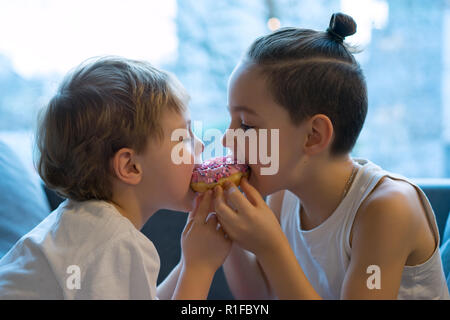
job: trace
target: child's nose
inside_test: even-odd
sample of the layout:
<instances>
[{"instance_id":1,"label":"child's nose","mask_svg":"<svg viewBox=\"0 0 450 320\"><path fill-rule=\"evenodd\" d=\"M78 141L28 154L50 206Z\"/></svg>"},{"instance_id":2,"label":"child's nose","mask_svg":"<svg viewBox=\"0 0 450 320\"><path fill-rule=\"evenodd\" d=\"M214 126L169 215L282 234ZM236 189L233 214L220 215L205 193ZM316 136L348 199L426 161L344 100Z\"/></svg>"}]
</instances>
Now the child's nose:
<instances>
[{"instance_id":1,"label":"child's nose","mask_svg":"<svg viewBox=\"0 0 450 320\"><path fill-rule=\"evenodd\" d=\"M226 148L227 147L226 144L226 136L225 133L222 137L222 141L221 139L222 145Z\"/></svg>"},{"instance_id":2,"label":"child's nose","mask_svg":"<svg viewBox=\"0 0 450 320\"><path fill-rule=\"evenodd\" d=\"M222 145L226 148L231 149L236 146L235 140L235 136L231 135L230 135L227 140L227 132L231 129L227 129L222 137Z\"/></svg>"},{"instance_id":3,"label":"child's nose","mask_svg":"<svg viewBox=\"0 0 450 320\"><path fill-rule=\"evenodd\" d=\"M194 134L195 146L195 150L196 155L199 154L203 153L205 146L203 142L195 135Z\"/></svg>"},{"instance_id":4,"label":"child's nose","mask_svg":"<svg viewBox=\"0 0 450 320\"><path fill-rule=\"evenodd\" d=\"M225 148L229 148L228 144L227 143L226 132L225 132L222 137L222 144Z\"/></svg>"}]
</instances>

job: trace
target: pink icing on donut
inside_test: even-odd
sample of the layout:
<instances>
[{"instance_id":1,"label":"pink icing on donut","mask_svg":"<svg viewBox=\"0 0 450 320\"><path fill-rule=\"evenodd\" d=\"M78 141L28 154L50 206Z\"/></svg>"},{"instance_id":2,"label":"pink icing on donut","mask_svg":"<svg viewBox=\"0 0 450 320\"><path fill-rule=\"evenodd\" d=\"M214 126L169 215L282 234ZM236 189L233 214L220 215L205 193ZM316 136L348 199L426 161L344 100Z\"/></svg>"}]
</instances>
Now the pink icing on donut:
<instances>
[{"instance_id":1,"label":"pink icing on donut","mask_svg":"<svg viewBox=\"0 0 450 320\"><path fill-rule=\"evenodd\" d=\"M210 159L202 163L202 165L194 169L191 180L191 183L203 182L206 183L216 183L222 178L228 177L238 172L246 173L249 169L247 165L235 163L231 156L224 156Z\"/></svg>"}]
</instances>

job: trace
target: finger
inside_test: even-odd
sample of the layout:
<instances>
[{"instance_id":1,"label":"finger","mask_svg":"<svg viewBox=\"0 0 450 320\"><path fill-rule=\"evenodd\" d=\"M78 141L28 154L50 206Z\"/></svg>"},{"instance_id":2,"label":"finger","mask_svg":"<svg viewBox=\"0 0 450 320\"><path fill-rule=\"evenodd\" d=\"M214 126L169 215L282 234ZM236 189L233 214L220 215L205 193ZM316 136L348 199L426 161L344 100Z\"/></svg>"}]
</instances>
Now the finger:
<instances>
[{"instance_id":1,"label":"finger","mask_svg":"<svg viewBox=\"0 0 450 320\"><path fill-rule=\"evenodd\" d=\"M241 180L240 186L245 195L251 203L255 206L256 206L264 202L264 200L260 193L249 183L247 178L243 177Z\"/></svg>"},{"instance_id":2,"label":"finger","mask_svg":"<svg viewBox=\"0 0 450 320\"><path fill-rule=\"evenodd\" d=\"M232 238L227 231L224 226L221 225L221 226L218 231L219 232L221 232L224 238L229 240L232 241Z\"/></svg>"},{"instance_id":3,"label":"finger","mask_svg":"<svg viewBox=\"0 0 450 320\"><path fill-rule=\"evenodd\" d=\"M230 229L229 227L233 226L236 222L237 216L236 212L229 207L225 202L225 199L223 194L223 190L221 186L216 186L214 190L214 208L218 219L222 226L226 229Z\"/></svg>"},{"instance_id":4,"label":"finger","mask_svg":"<svg viewBox=\"0 0 450 320\"><path fill-rule=\"evenodd\" d=\"M227 235L226 231L224 227L220 222L216 214L215 219L216 222L217 220L217 223L215 227L215 230L220 233L226 238L227 238Z\"/></svg>"},{"instance_id":5,"label":"finger","mask_svg":"<svg viewBox=\"0 0 450 320\"><path fill-rule=\"evenodd\" d=\"M186 224L183 230L182 234L185 235L190 230L192 225L194 221L194 219L188 219Z\"/></svg>"},{"instance_id":6,"label":"finger","mask_svg":"<svg viewBox=\"0 0 450 320\"><path fill-rule=\"evenodd\" d=\"M249 209L250 209L252 205L249 201L239 190L233 183L229 182L228 181L225 185L224 195L225 194L228 201L236 208L238 212L244 212Z\"/></svg>"},{"instance_id":7,"label":"finger","mask_svg":"<svg viewBox=\"0 0 450 320\"><path fill-rule=\"evenodd\" d=\"M199 220L197 221L205 222L206 219L210 211L209 209L211 204L212 198L212 192L213 191L209 190L208 191L204 193L202 199L201 199L197 209L195 215L194 219Z\"/></svg>"},{"instance_id":8,"label":"finger","mask_svg":"<svg viewBox=\"0 0 450 320\"><path fill-rule=\"evenodd\" d=\"M215 211L217 206L224 204L227 206L223 188L219 185L217 185L214 189L213 203L214 209Z\"/></svg>"},{"instance_id":9,"label":"finger","mask_svg":"<svg viewBox=\"0 0 450 320\"><path fill-rule=\"evenodd\" d=\"M216 214L217 213L210 213L207 218L205 224L207 224L210 228L214 228L216 232L220 233L223 237L228 239L227 235L224 229L220 223Z\"/></svg>"},{"instance_id":10,"label":"finger","mask_svg":"<svg viewBox=\"0 0 450 320\"><path fill-rule=\"evenodd\" d=\"M224 238L229 239L228 235L225 229L220 223L219 221L216 228L216 231L220 232Z\"/></svg>"},{"instance_id":11,"label":"finger","mask_svg":"<svg viewBox=\"0 0 450 320\"><path fill-rule=\"evenodd\" d=\"M208 211L209 213L214 212L214 193L212 190L210 205L208 209Z\"/></svg>"},{"instance_id":12,"label":"finger","mask_svg":"<svg viewBox=\"0 0 450 320\"><path fill-rule=\"evenodd\" d=\"M210 212L212 213L209 213L206 219L205 223L210 225L214 225L214 227L217 227L218 221L217 217L215 212Z\"/></svg>"},{"instance_id":13,"label":"finger","mask_svg":"<svg viewBox=\"0 0 450 320\"><path fill-rule=\"evenodd\" d=\"M190 211L187 219L187 223L188 222L193 219L194 219L195 215L197 211L201 200L203 196L203 194L198 194L194 200L194 208L191 212Z\"/></svg>"}]
</instances>

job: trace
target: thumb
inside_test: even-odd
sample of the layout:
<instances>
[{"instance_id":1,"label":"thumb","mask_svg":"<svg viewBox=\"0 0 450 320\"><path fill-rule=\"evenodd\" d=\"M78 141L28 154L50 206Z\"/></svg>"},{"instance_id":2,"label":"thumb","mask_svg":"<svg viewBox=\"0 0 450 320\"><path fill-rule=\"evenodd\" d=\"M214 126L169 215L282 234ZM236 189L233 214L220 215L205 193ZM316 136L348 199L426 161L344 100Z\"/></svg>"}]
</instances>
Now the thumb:
<instances>
[{"instance_id":1,"label":"thumb","mask_svg":"<svg viewBox=\"0 0 450 320\"><path fill-rule=\"evenodd\" d=\"M194 219L203 222L205 222L208 215L210 211L209 209L210 209L212 198L212 192L213 191L209 190L203 194L201 199L197 208L194 212Z\"/></svg>"}]
</instances>

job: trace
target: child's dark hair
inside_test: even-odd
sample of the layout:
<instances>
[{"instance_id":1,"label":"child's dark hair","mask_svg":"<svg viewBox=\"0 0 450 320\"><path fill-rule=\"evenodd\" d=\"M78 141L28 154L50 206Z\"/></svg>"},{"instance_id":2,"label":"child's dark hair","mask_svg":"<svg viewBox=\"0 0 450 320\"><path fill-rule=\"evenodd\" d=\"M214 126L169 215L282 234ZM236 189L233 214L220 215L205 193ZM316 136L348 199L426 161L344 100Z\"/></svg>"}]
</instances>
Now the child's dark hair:
<instances>
[{"instance_id":1,"label":"child's dark hair","mask_svg":"<svg viewBox=\"0 0 450 320\"><path fill-rule=\"evenodd\" d=\"M317 114L323 114L329 117L334 127L334 139L331 149L331 155L338 155L350 152L355 144L363 125L367 112L367 90L364 76L360 67L353 56L354 49L343 42L345 37L354 34L356 30L356 24L350 16L340 13L332 14L329 27L326 32L294 28L283 28L265 36L258 38L250 47L245 57L248 62L256 64L267 78L268 85L277 103L286 108L295 124L299 123Z\"/></svg>"}]
</instances>

